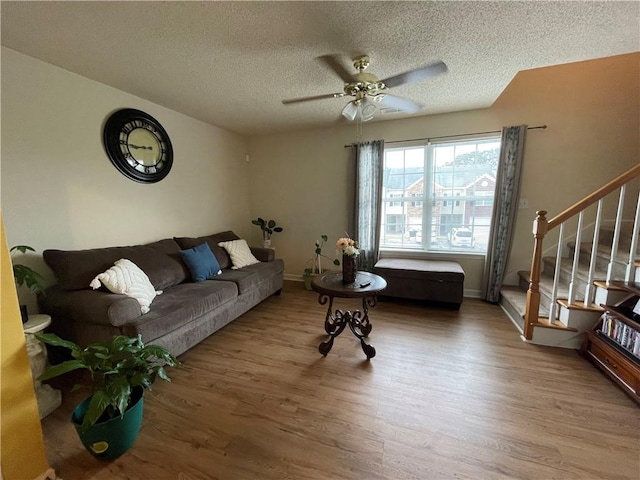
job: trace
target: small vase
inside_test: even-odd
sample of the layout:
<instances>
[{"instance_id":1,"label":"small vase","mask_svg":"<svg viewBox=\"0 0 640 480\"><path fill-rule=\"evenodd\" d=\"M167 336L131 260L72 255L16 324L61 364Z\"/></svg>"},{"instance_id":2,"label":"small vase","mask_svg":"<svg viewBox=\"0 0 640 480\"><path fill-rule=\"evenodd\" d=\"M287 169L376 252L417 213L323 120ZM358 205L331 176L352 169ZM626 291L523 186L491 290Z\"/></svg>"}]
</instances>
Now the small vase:
<instances>
[{"instance_id":1,"label":"small vase","mask_svg":"<svg viewBox=\"0 0 640 480\"><path fill-rule=\"evenodd\" d=\"M356 279L357 269L357 257L355 256L343 255L342 264L342 271L343 283L346 284L354 283Z\"/></svg>"},{"instance_id":2,"label":"small vase","mask_svg":"<svg viewBox=\"0 0 640 480\"><path fill-rule=\"evenodd\" d=\"M263 239L263 248L271 248L271 239Z\"/></svg>"}]
</instances>

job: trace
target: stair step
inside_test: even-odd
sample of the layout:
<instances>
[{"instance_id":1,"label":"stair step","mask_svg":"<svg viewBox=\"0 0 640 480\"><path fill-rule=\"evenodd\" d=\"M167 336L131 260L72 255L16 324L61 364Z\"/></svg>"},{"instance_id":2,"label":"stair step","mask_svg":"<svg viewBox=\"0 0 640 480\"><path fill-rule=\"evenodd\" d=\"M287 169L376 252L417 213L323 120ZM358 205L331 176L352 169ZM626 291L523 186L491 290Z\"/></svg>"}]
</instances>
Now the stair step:
<instances>
[{"instance_id":1,"label":"stair step","mask_svg":"<svg viewBox=\"0 0 640 480\"><path fill-rule=\"evenodd\" d=\"M611 246L599 244L596 254L596 268L606 270L611 260ZM626 267L629 257L629 245L625 248L619 248L617 255L613 260L614 268L616 268L618 272L622 271L623 272ZM579 261L580 264L588 265L591 260L592 252L592 243L582 243L581 245ZM573 258L573 248L570 244L570 258Z\"/></svg>"},{"instance_id":2,"label":"stair step","mask_svg":"<svg viewBox=\"0 0 640 480\"><path fill-rule=\"evenodd\" d=\"M604 310L603 308L594 303L591 303L587 306L584 305L584 302L579 302L569 303L568 299L560 298L556 300L558 304L570 310L579 310L597 312L603 312Z\"/></svg>"},{"instance_id":3,"label":"stair step","mask_svg":"<svg viewBox=\"0 0 640 480\"><path fill-rule=\"evenodd\" d=\"M630 246L633 233L633 225L629 224L623 224L621 227L619 237L619 248L621 249L625 248L628 252ZM599 243L602 245L611 245L613 242L614 232L614 228L610 226L601 226L599 234Z\"/></svg>"},{"instance_id":4,"label":"stair step","mask_svg":"<svg viewBox=\"0 0 640 480\"><path fill-rule=\"evenodd\" d=\"M595 281L594 284L595 286L609 290L625 292L628 291L624 288L610 283L606 283L606 281Z\"/></svg>"},{"instance_id":5,"label":"stair step","mask_svg":"<svg viewBox=\"0 0 640 480\"><path fill-rule=\"evenodd\" d=\"M568 285L571 279L573 268L573 258L561 258L560 275L560 282L564 283ZM552 257L544 257L543 262L544 268L542 277L553 278L556 266L556 258ZM579 262L575 280L584 287L588 281L589 271L588 265L580 264ZM607 269L597 267L594 272L594 279L605 279L607 275Z\"/></svg>"},{"instance_id":6,"label":"stair step","mask_svg":"<svg viewBox=\"0 0 640 480\"><path fill-rule=\"evenodd\" d=\"M553 287L553 278L544 276L540 278L539 288L541 295L541 303L548 307L551 298L551 294ZM530 282L530 272L526 271L519 271L518 273L520 280L520 288L526 291ZM568 297L568 290L569 288L567 283L561 281L558 286L557 295L558 298L564 297ZM586 282L579 282L577 286L576 295L576 300L583 300Z\"/></svg>"},{"instance_id":7,"label":"stair step","mask_svg":"<svg viewBox=\"0 0 640 480\"><path fill-rule=\"evenodd\" d=\"M521 319L523 318L526 310L526 302L527 294L518 287L512 286L504 286L500 291L501 297L502 297L500 302L506 309L516 313L517 317ZM549 311L547 307L541 305L539 312L539 315L548 317ZM512 308L507 308L503 301L504 299Z\"/></svg>"},{"instance_id":8,"label":"stair step","mask_svg":"<svg viewBox=\"0 0 640 480\"><path fill-rule=\"evenodd\" d=\"M548 318L543 317L539 317L538 321L532 325L538 327L554 329L573 332L578 332L578 330L574 328L566 326L557 320L550 322Z\"/></svg>"}]
</instances>

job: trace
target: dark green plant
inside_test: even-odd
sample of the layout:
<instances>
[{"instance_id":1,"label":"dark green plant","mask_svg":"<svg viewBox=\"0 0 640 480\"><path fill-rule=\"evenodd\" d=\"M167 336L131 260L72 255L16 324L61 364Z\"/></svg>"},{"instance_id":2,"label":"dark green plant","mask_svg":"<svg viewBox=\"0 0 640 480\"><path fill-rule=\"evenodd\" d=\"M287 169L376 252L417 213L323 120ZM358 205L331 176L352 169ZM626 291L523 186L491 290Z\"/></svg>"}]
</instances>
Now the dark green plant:
<instances>
[{"instance_id":1,"label":"dark green plant","mask_svg":"<svg viewBox=\"0 0 640 480\"><path fill-rule=\"evenodd\" d=\"M38 272L27 266L22 264L14 263L13 266L13 271L16 287L26 286L33 293L39 293L44 291L42 284L43 277ZM35 251L32 247L24 245L18 245L10 249L11 253L18 251L24 254L28 251L35 252Z\"/></svg>"},{"instance_id":2,"label":"dark green plant","mask_svg":"<svg viewBox=\"0 0 640 480\"><path fill-rule=\"evenodd\" d=\"M252 224L257 225L260 227L263 233L263 238L266 240L270 239L271 235L275 232L282 232L283 228L276 225L276 223L274 220L270 220L266 221L259 217L253 221L252 219Z\"/></svg>"},{"instance_id":3,"label":"dark green plant","mask_svg":"<svg viewBox=\"0 0 640 480\"><path fill-rule=\"evenodd\" d=\"M38 378L41 382L78 369L85 369L90 372L92 397L83 419L82 427L85 428L103 419L108 419L123 415L129 406L132 391L136 386L149 390L157 377L170 382L163 365L176 366L180 362L163 347L155 345L144 345L140 334L135 338L124 336L114 336L109 342L95 343L83 348L73 342L64 340L52 333L46 334L36 334L37 339L49 345L70 349L73 359L50 367ZM83 386L75 385L73 391Z\"/></svg>"},{"instance_id":4,"label":"dark green plant","mask_svg":"<svg viewBox=\"0 0 640 480\"><path fill-rule=\"evenodd\" d=\"M313 258L309 259L308 264L313 265L305 269L302 275L307 277L313 274L321 274L323 270L321 263L321 258L325 258L332 261L334 265L340 265L339 260L330 258L322 254L322 250L324 243L328 241L328 235L321 235L321 240L316 240L315 245L315 254Z\"/></svg>"}]
</instances>

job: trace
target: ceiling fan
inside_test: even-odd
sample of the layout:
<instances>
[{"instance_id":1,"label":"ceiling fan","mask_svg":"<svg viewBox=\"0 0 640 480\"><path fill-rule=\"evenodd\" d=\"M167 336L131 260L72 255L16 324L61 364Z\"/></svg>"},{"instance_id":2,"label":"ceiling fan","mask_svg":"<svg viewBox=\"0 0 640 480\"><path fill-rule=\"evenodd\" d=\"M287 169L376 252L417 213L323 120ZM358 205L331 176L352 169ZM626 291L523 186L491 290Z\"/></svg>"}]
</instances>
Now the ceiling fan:
<instances>
[{"instance_id":1,"label":"ceiling fan","mask_svg":"<svg viewBox=\"0 0 640 480\"><path fill-rule=\"evenodd\" d=\"M353 121L357 118L363 121L371 120L378 109L379 104L381 108L410 113L415 113L424 107L422 104L406 98L389 94L387 89L401 85L421 81L447 72L448 69L444 62L440 61L380 80L373 74L365 71L369 65L371 59L366 55L362 55L353 59L353 66L357 69L358 73L351 73L346 69L337 55L326 55L318 58L336 73L344 82L343 92L284 100L281 102L286 105L310 101L349 96L354 98L342 109L342 115L346 118Z\"/></svg>"}]
</instances>

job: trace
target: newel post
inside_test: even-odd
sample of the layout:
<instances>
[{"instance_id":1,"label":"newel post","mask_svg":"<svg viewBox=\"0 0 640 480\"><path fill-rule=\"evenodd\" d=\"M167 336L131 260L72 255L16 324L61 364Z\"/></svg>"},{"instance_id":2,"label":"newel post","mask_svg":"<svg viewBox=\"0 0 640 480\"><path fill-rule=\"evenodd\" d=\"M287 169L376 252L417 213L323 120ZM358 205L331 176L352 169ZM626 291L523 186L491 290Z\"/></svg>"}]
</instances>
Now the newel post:
<instances>
[{"instance_id":1,"label":"newel post","mask_svg":"<svg viewBox=\"0 0 640 480\"><path fill-rule=\"evenodd\" d=\"M540 295L539 286L541 270L541 264L543 248L542 245L544 236L546 235L548 228L548 223L546 217L547 211L536 211L537 216L533 223L534 248L531 267L529 288L527 292L526 308L524 322L524 337L528 340L532 339L534 324L538 322L540 302Z\"/></svg>"}]
</instances>

